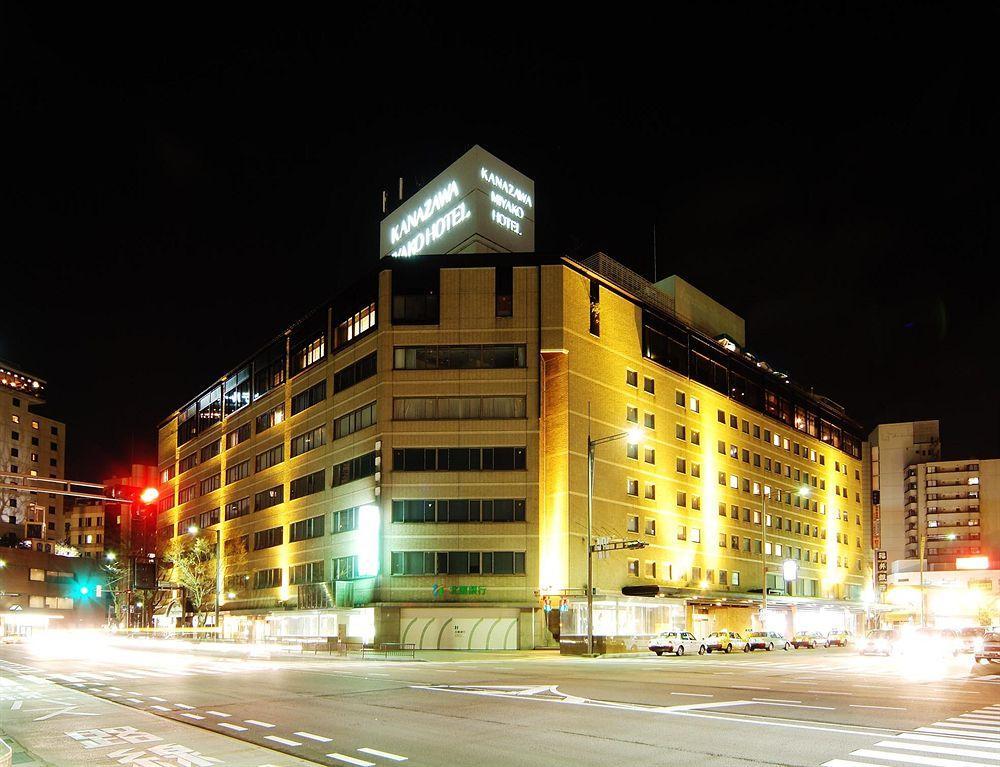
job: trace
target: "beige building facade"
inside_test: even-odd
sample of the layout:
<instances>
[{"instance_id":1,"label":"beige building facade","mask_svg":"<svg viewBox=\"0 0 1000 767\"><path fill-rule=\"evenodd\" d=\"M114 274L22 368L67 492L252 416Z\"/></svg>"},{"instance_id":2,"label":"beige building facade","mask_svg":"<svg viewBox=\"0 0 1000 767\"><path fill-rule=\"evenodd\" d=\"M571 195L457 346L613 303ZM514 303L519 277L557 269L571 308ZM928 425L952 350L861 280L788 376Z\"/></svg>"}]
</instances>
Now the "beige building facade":
<instances>
[{"instance_id":1,"label":"beige building facade","mask_svg":"<svg viewBox=\"0 0 1000 767\"><path fill-rule=\"evenodd\" d=\"M742 320L701 293L688 303L697 317L679 315L672 296L603 255L583 262L534 254L467 255L385 260L376 272L291 328L173 414L160 426L158 539L218 532L237 569L227 565L223 604L225 633L246 636L343 636L437 648L514 649L568 643L586 631L587 436L632 435L598 447L594 488L594 536L639 547L601 554L595 561L595 633L607 639L607 647L674 626L702 631L757 627L766 565L771 628L857 628L864 594L871 581L870 525L862 498L860 429L833 402L810 394L742 349Z\"/></svg>"}]
</instances>

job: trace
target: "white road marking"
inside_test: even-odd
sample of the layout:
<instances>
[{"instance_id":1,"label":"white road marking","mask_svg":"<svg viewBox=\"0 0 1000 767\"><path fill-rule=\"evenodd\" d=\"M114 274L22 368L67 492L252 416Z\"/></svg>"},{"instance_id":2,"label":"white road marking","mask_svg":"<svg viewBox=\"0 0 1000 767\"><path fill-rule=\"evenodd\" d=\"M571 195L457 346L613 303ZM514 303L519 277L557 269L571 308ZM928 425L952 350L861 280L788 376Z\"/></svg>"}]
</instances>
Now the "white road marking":
<instances>
[{"instance_id":1,"label":"white road marking","mask_svg":"<svg viewBox=\"0 0 1000 767\"><path fill-rule=\"evenodd\" d=\"M755 690L762 691L769 691L772 689L768 687L753 686L733 685L732 684L731 688L736 689Z\"/></svg>"},{"instance_id":2,"label":"white road marking","mask_svg":"<svg viewBox=\"0 0 1000 767\"><path fill-rule=\"evenodd\" d=\"M409 758L402 756L370 748L365 747L357 749L358 751L375 756L381 757L395 761L405 761Z\"/></svg>"},{"instance_id":3,"label":"white road marking","mask_svg":"<svg viewBox=\"0 0 1000 767\"><path fill-rule=\"evenodd\" d=\"M295 735L320 742L331 742L333 739L325 737L302 731L293 733Z\"/></svg>"},{"instance_id":4,"label":"white road marking","mask_svg":"<svg viewBox=\"0 0 1000 767\"><path fill-rule=\"evenodd\" d=\"M226 722L220 722L217 726L240 732L244 732L248 730L248 728Z\"/></svg>"},{"instance_id":5,"label":"white road marking","mask_svg":"<svg viewBox=\"0 0 1000 767\"><path fill-rule=\"evenodd\" d=\"M151 705L150 708L161 711L165 712L169 712L173 710L168 707L160 705Z\"/></svg>"},{"instance_id":6,"label":"white road marking","mask_svg":"<svg viewBox=\"0 0 1000 767\"><path fill-rule=\"evenodd\" d=\"M975 732L971 733L967 731L956 729L941 729L951 727L943 722L941 727L921 727L917 728L917 732L922 732L947 735L950 736L961 736L968 737L973 736L977 738L988 739L993 739L1000 740L1000 734L996 734L980 732Z\"/></svg>"},{"instance_id":7,"label":"white road marking","mask_svg":"<svg viewBox=\"0 0 1000 767\"><path fill-rule=\"evenodd\" d=\"M268 728L272 728L276 726L272 723L268 723L256 720L242 720L246 723L252 724L263 727Z\"/></svg>"},{"instance_id":8,"label":"white road marking","mask_svg":"<svg viewBox=\"0 0 1000 767\"><path fill-rule=\"evenodd\" d=\"M126 699L128 701L140 704L144 702L142 700L138 698L131 697Z\"/></svg>"},{"instance_id":9,"label":"white road marking","mask_svg":"<svg viewBox=\"0 0 1000 767\"><path fill-rule=\"evenodd\" d=\"M272 741L280 743L287 746L300 746L303 744L300 742L284 738L277 736L264 736L264 738Z\"/></svg>"},{"instance_id":10,"label":"white road marking","mask_svg":"<svg viewBox=\"0 0 1000 767\"><path fill-rule=\"evenodd\" d=\"M197 720L204 720L206 717L195 714L189 713L181 713L181 716Z\"/></svg>"},{"instance_id":11,"label":"white road marking","mask_svg":"<svg viewBox=\"0 0 1000 767\"><path fill-rule=\"evenodd\" d=\"M161 702L166 702L166 699L162 698L163 697L152 696L148 696L150 699L155 700Z\"/></svg>"},{"instance_id":12,"label":"white road marking","mask_svg":"<svg viewBox=\"0 0 1000 767\"><path fill-rule=\"evenodd\" d=\"M751 699L757 702L767 702L786 703L790 703L799 704L803 702L799 700L785 699L774 699L756 698Z\"/></svg>"},{"instance_id":13,"label":"white road marking","mask_svg":"<svg viewBox=\"0 0 1000 767\"><path fill-rule=\"evenodd\" d=\"M980 757L995 760L1000 760L1000 755L990 752L973 749L931 745L920 743L901 742L895 740L891 741L881 741L874 745L879 748L899 748L912 751L922 751L926 753L959 756Z\"/></svg>"},{"instance_id":14,"label":"white road marking","mask_svg":"<svg viewBox=\"0 0 1000 767\"><path fill-rule=\"evenodd\" d=\"M196 707L185 704L179 703L175 703L174 705L178 708L180 708L190 710L194 709Z\"/></svg>"},{"instance_id":15,"label":"white road marking","mask_svg":"<svg viewBox=\"0 0 1000 767\"><path fill-rule=\"evenodd\" d=\"M819 690L807 690L807 692L820 694L831 695L849 696L853 696L855 694L848 692L825 691Z\"/></svg>"},{"instance_id":16,"label":"white road marking","mask_svg":"<svg viewBox=\"0 0 1000 767\"><path fill-rule=\"evenodd\" d=\"M877 767L879 766L869 762L859 762L848 760L834 759L823 763L822 767Z\"/></svg>"},{"instance_id":17,"label":"white road marking","mask_svg":"<svg viewBox=\"0 0 1000 767\"><path fill-rule=\"evenodd\" d=\"M819 710L835 710L835 707L821 706L800 704L792 703L774 702L756 701L757 705L763 705L787 707L792 707Z\"/></svg>"},{"instance_id":18,"label":"white road marking","mask_svg":"<svg viewBox=\"0 0 1000 767\"><path fill-rule=\"evenodd\" d=\"M1000 743L995 743L979 740L974 740L963 737L951 737L936 735L927 735L916 733L901 733L898 738L923 741L937 743L949 743L959 745L965 745L974 746L980 748L987 748L1000 749Z\"/></svg>"},{"instance_id":19,"label":"white road marking","mask_svg":"<svg viewBox=\"0 0 1000 767\"><path fill-rule=\"evenodd\" d=\"M18 710L21 708L23 701L19 700L15 700L17 701L12 702L10 709L11 710Z\"/></svg>"},{"instance_id":20,"label":"white road marking","mask_svg":"<svg viewBox=\"0 0 1000 767\"><path fill-rule=\"evenodd\" d=\"M980 721L962 719L959 717L952 717L947 720L947 726L952 726L989 731L995 731L1000 732L1000 727ZM936 725L942 723L935 723Z\"/></svg>"},{"instance_id":21,"label":"white road marking","mask_svg":"<svg viewBox=\"0 0 1000 767\"><path fill-rule=\"evenodd\" d=\"M231 716L231 714L226 713L213 710L207 710L207 713L220 717L227 718Z\"/></svg>"},{"instance_id":22,"label":"white road marking","mask_svg":"<svg viewBox=\"0 0 1000 767\"><path fill-rule=\"evenodd\" d=\"M106 696L111 697L122 697L120 693L108 692L110 693L106 693Z\"/></svg>"},{"instance_id":23,"label":"white road marking","mask_svg":"<svg viewBox=\"0 0 1000 767\"><path fill-rule=\"evenodd\" d=\"M900 762L904 762L910 765L928 765L928 767L983 767L982 763L932 757L925 757L909 754L897 754L885 751L877 751L869 749L861 749L852 753L852 755Z\"/></svg>"},{"instance_id":24,"label":"white road marking","mask_svg":"<svg viewBox=\"0 0 1000 767\"><path fill-rule=\"evenodd\" d=\"M682 696L711 698L715 696L708 694L686 693L680 692L671 692L670 695Z\"/></svg>"},{"instance_id":25,"label":"white road marking","mask_svg":"<svg viewBox=\"0 0 1000 767\"><path fill-rule=\"evenodd\" d=\"M356 767L375 767L375 763L370 762L338 753L325 754L329 758L339 760L349 764L356 765Z\"/></svg>"},{"instance_id":26,"label":"white road marking","mask_svg":"<svg viewBox=\"0 0 1000 767\"><path fill-rule=\"evenodd\" d=\"M848 704L852 707L871 709L894 710L904 710L902 711L909 710L902 707L880 706L872 705L852 704Z\"/></svg>"}]
</instances>

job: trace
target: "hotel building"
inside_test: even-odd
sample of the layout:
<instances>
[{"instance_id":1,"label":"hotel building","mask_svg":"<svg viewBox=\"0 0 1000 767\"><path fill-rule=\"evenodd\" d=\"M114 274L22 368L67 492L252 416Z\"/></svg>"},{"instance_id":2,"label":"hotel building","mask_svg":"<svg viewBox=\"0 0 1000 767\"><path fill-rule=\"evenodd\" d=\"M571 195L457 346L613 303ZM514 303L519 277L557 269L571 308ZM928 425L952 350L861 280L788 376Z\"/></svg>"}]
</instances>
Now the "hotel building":
<instances>
[{"instance_id":1,"label":"hotel building","mask_svg":"<svg viewBox=\"0 0 1000 767\"><path fill-rule=\"evenodd\" d=\"M601 253L584 261L532 253L501 252L483 237L442 255L383 259L375 270L269 342L163 421L159 431L158 538L162 544L194 527L222 537L224 552L223 630L227 635L300 637L339 636L436 648L510 649L572 644L585 630L587 567L587 436L631 435L597 447L593 507L593 536L633 547L594 555L595 633L606 651L669 627L699 631L757 626L766 565L770 628L858 628L862 594L871 584L870 525L863 515L860 429L835 403L810 393L745 350L743 320L678 277L652 284ZM464 221L458 207L447 213L449 227Z\"/></svg>"}]
</instances>

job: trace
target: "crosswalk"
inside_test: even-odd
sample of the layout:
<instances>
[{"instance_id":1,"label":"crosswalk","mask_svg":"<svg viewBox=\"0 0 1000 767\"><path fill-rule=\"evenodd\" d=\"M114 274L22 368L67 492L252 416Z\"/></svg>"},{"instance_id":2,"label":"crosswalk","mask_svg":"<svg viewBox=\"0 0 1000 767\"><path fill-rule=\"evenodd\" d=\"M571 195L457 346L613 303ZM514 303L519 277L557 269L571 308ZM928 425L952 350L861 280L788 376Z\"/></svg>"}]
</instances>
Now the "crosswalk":
<instances>
[{"instance_id":1,"label":"crosswalk","mask_svg":"<svg viewBox=\"0 0 1000 767\"><path fill-rule=\"evenodd\" d=\"M74 684L128 680L181 678L185 677L242 674L253 674L278 671L283 665L273 662L263 663L244 660L227 660L223 661L209 661L175 667L161 666L155 669L126 667L112 670L104 668L99 672L88 671L56 672L33 666L5 661L0 661L0 670L9 672L22 677L37 677L65 684Z\"/></svg>"},{"instance_id":2,"label":"crosswalk","mask_svg":"<svg viewBox=\"0 0 1000 767\"><path fill-rule=\"evenodd\" d=\"M854 751L845 759L833 759L823 763L822 767L898 767L903 764L924 767L980 767L1000 765L1000 703L989 706L906 732Z\"/></svg>"}]
</instances>

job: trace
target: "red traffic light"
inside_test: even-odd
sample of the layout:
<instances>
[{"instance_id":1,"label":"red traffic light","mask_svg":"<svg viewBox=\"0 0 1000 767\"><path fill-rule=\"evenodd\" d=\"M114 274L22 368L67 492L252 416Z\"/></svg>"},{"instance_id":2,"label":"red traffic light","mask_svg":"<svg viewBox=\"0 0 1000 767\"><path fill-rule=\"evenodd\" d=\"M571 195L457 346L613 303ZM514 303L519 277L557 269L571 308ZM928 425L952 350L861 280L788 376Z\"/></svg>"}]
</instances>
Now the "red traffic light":
<instances>
[{"instance_id":1,"label":"red traffic light","mask_svg":"<svg viewBox=\"0 0 1000 767\"><path fill-rule=\"evenodd\" d=\"M156 501L159 497L159 491L154 487L146 487L139 495L139 500L143 503L148 505Z\"/></svg>"}]
</instances>

